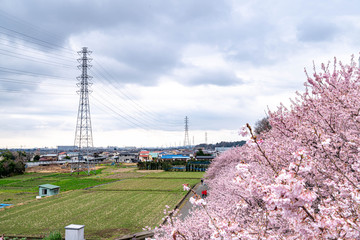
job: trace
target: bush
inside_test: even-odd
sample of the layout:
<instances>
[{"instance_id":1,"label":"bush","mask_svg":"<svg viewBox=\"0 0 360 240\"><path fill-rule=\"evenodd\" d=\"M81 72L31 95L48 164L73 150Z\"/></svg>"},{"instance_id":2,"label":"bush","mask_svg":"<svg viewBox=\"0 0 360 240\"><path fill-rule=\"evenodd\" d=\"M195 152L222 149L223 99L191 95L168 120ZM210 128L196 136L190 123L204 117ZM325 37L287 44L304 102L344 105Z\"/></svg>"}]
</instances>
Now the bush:
<instances>
[{"instance_id":1,"label":"bush","mask_svg":"<svg viewBox=\"0 0 360 240\"><path fill-rule=\"evenodd\" d=\"M40 158L40 155L35 155L33 159L34 162L38 162Z\"/></svg>"},{"instance_id":2,"label":"bush","mask_svg":"<svg viewBox=\"0 0 360 240\"><path fill-rule=\"evenodd\" d=\"M21 159L20 158L16 159L15 155L11 152L8 150L6 150L2 152L1 151L0 156L4 159L0 161L0 177L5 177L17 174L23 174L25 171L25 165Z\"/></svg>"},{"instance_id":3,"label":"bush","mask_svg":"<svg viewBox=\"0 0 360 240\"><path fill-rule=\"evenodd\" d=\"M171 164L167 162L163 162L162 165L162 169L165 171L170 171L172 169L172 165Z\"/></svg>"},{"instance_id":4,"label":"bush","mask_svg":"<svg viewBox=\"0 0 360 240\"><path fill-rule=\"evenodd\" d=\"M60 232L56 231L52 232L46 237L42 239L44 240L62 240L62 237Z\"/></svg>"}]
</instances>

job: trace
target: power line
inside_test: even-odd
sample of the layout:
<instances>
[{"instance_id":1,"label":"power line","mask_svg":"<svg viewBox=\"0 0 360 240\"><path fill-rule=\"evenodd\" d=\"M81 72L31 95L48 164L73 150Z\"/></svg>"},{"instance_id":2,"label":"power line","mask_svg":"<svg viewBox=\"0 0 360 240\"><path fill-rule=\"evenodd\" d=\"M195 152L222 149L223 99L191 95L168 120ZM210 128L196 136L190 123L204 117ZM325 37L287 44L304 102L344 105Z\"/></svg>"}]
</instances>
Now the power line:
<instances>
[{"instance_id":1,"label":"power line","mask_svg":"<svg viewBox=\"0 0 360 240\"><path fill-rule=\"evenodd\" d=\"M50 33L44 29L43 29L36 25L32 24L27 21L25 21L22 19L18 18L15 16L11 15L0 9L0 15L1 15L6 18L13 22L17 23L21 25L26 25L28 30L29 29L31 28L34 31L38 32L38 33L47 35L53 38L61 39L62 41L63 37L59 35L54 33L55 32ZM73 50L69 50L71 51L72 54L73 52Z\"/></svg>"},{"instance_id":2,"label":"power line","mask_svg":"<svg viewBox=\"0 0 360 240\"><path fill-rule=\"evenodd\" d=\"M30 90L32 91L16 90L13 89L9 90L0 89L0 92L6 93L10 93L10 94L14 93L15 94L19 94L23 95L27 94L31 95L42 94L46 95L47 94L55 95L66 96L72 96L75 94L59 93L54 93L44 92L36 91Z\"/></svg>"},{"instance_id":3,"label":"power line","mask_svg":"<svg viewBox=\"0 0 360 240\"><path fill-rule=\"evenodd\" d=\"M131 94L118 85L115 77L106 70L101 64L96 61L97 66L91 71L94 75L99 76L97 79L101 85L96 86L104 91L96 93L101 100L94 96L92 98L111 112L114 115L124 120L129 124L138 128L147 130L154 129L162 129L177 128L180 126L179 122L164 121L159 114L156 114L148 108L137 102ZM74 51L65 47L53 43L18 31L1 25L0 38L7 42L0 42L7 49L0 49L0 55L7 56L53 66L72 69L75 68L67 63L75 59L63 56L62 54L74 53ZM2 67L0 67L0 71L18 75L24 75L34 77L42 77L58 79L69 79L64 77L45 74L18 70ZM32 83L28 81L11 78L0 78L4 81L13 83L30 85L43 84L43 82L37 81ZM20 20L15 17L9 17L24 25L29 25L38 32L49 35L48 33L26 22ZM44 52L43 48L60 51L60 55L53 52L55 51ZM44 59L51 55L52 61ZM121 101L114 101L114 96ZM12 91L12 93L20 93L20 91ZM120 103L126 99L125 105ZM17 54L16 50L23 51ZM4 13L0 9L0 15ZM9 48L15 50L10 52ZM37 56L31 55L27 55L33 53ZM10 41L14 45L8 44ZM19 47L23 46L25 50ZM55 58L60 61L54 61ZM5 37L1 37L2 33ZM38 46L41 48L34 48Z\"/></svg>"},{"instance_id":4,"label":"power line","mask_svg":"<svg viewBox=\"0 0 360 240\"><path fill-rule=\"evenodd\" d=\"M70 78L58 76L46 74L36 73L28 71L25 71L17 69L10 68L4 67L0 67L0 71L14 74L19 75L25 75L35 77L43 77L57 79L64 79L68 80Z\"/></svg>"},{"instance_id":5,"label":"power line","mask_svg":"<svg viewBox=\"0 0 360 240\"><path fill-rule=\"evenodd\" d=\"M131 103L134 109L142 115L142 118L146 118L151 120L153 122L158 122L164 125L180 127L178 122L167 122L161 121L158 119L162 117L158 115L153 113L153 111L150 111L146 109L138 103L131 97L128 94L121 90L121 86L116 85L113 83L117 81L110 81L107 76L98 71L97 72L101 77L97 78L103 82L105 86L109 84L113 86L111 87L116 90L115 94L121 99L124 97L126 99ZM109 73L102 67L102 71L104 72L114 80L115 80L113 76ZM106 83L101 80L102 79L106 80ZM100 63L95 62L98 64ZM96 69L96 67L93 68Z\"/></svg>"},{"instance_id":6,"label":"power line","mask_svg":"<svg viewBox=\"0 0 360 240\"><path fill-rule=\"evenodd\" d=\"M8 56L20 59L29 60L27 61L37 62L48 65L58 66L66 68L74 68L73 66L65 64L54 62L47 61L43 61L43 59L41 59L34 57L28 57L27 55L19 54L17 52L16 56L14 53L10 54L6 53L0 53L2 55ZM0 50L1 51L9 52L9 51L1 49ZM24 56L26 57L17 56L20 55ZM39 60L34 60L37 59Z\"/></svg>"},{"instance_id":7,"label":"power line","mask_svg":"<svg viewBox=\"0 0 360 240\"><path fill-rule=\"evenodd\" d=\"M98 89L102 89L106 94L106 97L103 97L99 91L97 93L102 99L105 102L108 104L106 105L114 107L111 109L118 109L112 111L120 111L122 115L124 115L145 126L145 128L151 127L154 128L161 128L161 125L157 124L155 124L153 120L145 117L142 113L137 110L139 109L133 109L132 113L136 115L138 117L134 117L129 114L125 113L126 112L122 109L127 109L128 111L132 111L130 110L129 110L128 106L121 104L122 98L116 99L112 98L113 94L111 93L118 90L113 88L110 90L105 89L107 88L101 87L100 85L96 85ZM111 97L111 101L107 100ZM118 95L114 97L119 97L119 95ZM108 99L105 98L107 97Z\"/></svg>"},{"instance_id":8,"label":"power line","mask_svg":"<svg viewBox=\"0 0 360 240\"><path fill-rule=\"evenodd\" d=\"M45 41L28 35L8 28L0 25L1 30L2 29L6 29L4 30L15 33L22 36L30 39L35 40L42 43L42 44L38 44L44 46L50 45L48 46L54 46L54 47L68 51L70 50L62 46ZM6 34L7 33L1 32L0 33ZM8 34L6 35L10 35L12 34ZM42 45L44 44L48 44L46 45ZM71 53L73 52L71 51L70 51Z\"/></svg>"},{"instance_id":9,"label":"power line","mask_svg":"<svg viewBox=\"0 0 360 240\"><path fill-rule=\"evenodd\" d=\"M112 108L105 104L104 103L93 96L92 95L92 99L93 99L101 105L108 109L111 113L115 114L116 118L119 119L118 117L119 117L123 120L124 120L133 127L136 127L143 130L151 130L132 120L121 114ZM106 111L102 110L106 113L108 113L110 112Z\"/></svg>"},{"instance_id":10,"label":"power line","mask_svg":"<svg viewBox=\"0 0 360 240\"><path fill-rule=\"evenodd\" d=\"M27 52L39 55L44 52L39 49L29 47L14 41L12 41L9 39L5 39L0 37L0 40L5 40L5 41L13 43L14 44L7 44L3 42L0 42L0 44L6 47L16 49L22 52ZM68 57L62 57L57 54L51 52L47 52L47 55L52 55L51 58L60 60L65 61L74 61L75 63L75 59ZM18 47L20 46L23 46L23 48Z\"/></svg>"},{"instance_id":11,"label":"power line","mask_svg":"<svg viewBox=\"0 0 360 240\"><path fill-rule=\"evenodd\" d=\"M38 86L40 83L43 87L43 85L54 86L58 86L60 85L56 83L52 83L37 81L31 81L21 80L17 79L9 78L0 77L0 82L4 82L20 84L29 85L34 85ZM66 85L63 87L74 87L69 85L66 86Z\"/></svg>"}]
</instances>

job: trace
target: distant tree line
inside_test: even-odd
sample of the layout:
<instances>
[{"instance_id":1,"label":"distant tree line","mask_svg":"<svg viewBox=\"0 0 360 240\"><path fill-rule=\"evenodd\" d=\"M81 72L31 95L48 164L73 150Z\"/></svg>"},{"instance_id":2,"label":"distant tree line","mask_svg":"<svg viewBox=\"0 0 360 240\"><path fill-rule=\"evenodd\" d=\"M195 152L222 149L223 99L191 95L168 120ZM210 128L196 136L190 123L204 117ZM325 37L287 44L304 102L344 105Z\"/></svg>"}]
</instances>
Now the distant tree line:
<instances>
[{"instance_id":1,"label":"distant tree line","mask_svg":"<svg viewBox=\"0 0 360 240\"><path fill-rule=\"evenodd\" d=\"M189 162L183 161L160 161L156 162L138 162L137 165L139 170L154 170L175 171L183 171L192 172L197 171L195 172L201 171L205 171L208 167L210 163L210 161L187 161Z\"/></svg>"},{"instance_id":2,"label":"distant tree line","mask_svg":"<svg viewBox=\"0 0 360 240\"><path fill-rule=\"evenodd\" d=\"M23 174L25 171L25 165L23 160L26 156L26 153L21 151L13 152L12 152L8 150L0 150L0 177L6 177L19 174Z\"/></svg>"},{"instance_id":3,"label":"distant tree line","mask_svg":"<svg viewBox=\"0 0 360 240\"><path fill-rule=\"evenodd\" d=\"M139 170L159 170L170 171L172 167L172 164L168 162L163 162L157 161L159 162L138 162L137 165Z\"/></svg>"},{"instance_id":4,"label":"distant tree line","mask_svg":"<svg viewBox=\"0 0 360 240\"><path fill-rule=\"evenodd\" d=\"M210 156L213 154L208 153L204 153L202 149L200 148L195 152L195 156Z\"/></svg>"},{"instance_id":5,"label":"distant tree line","mask_svg":"<svg viewBox=\"0 0 360 240\"><path fill-rule=\"evenodd\" d=\"M247 141L242 141L226 142L222 141L222 142L214 144L200 144L195 146L195 148L203 148L211 150L215 150L216 147L235 147L244 145L246 142Z\"/></svg>"}]
</instances>

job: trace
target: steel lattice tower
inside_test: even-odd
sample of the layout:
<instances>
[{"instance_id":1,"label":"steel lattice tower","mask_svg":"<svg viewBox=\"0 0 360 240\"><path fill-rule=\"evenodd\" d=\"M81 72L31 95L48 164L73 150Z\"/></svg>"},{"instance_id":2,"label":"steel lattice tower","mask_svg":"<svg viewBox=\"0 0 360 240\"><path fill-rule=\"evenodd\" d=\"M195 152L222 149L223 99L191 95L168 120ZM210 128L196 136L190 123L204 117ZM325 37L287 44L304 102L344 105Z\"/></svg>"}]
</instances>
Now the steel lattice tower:
<instances>
[{"instance_id":1,"label":"steel lattice tower","mask_svg":"<svg viewBox=\"0 0 360 240\"><path fill-rule=\"evenodd\" d=\"M79 157L83 155L81 153L90 151L88 150L93 147L93 143L91 121L90 113L89 92L89 88L92 84L91 79L93 78L87 74L87 70L92 66L89 64L92 59L88 57L91 53L91 51L88 51L87 47L83 47L83 49L77 53L81 56L78 60L80 64L78 67L82 72L81 76L77 77L78 82L77 85L80 89L77 92L80 96L78 111L74 145L79 147Z\"/></svg>"},{"instance_id":2,"label":"steel lattice tower","mask_svg":"<svg viewBox=\"0 0 360 240\"><path fill-rule=\"evenodd\" d=\"M188 131L188 118L186 115L185 120L185 135L184 142L184 146L188 146L191 145L190 143Z\"/></svg>"}]
</instances>

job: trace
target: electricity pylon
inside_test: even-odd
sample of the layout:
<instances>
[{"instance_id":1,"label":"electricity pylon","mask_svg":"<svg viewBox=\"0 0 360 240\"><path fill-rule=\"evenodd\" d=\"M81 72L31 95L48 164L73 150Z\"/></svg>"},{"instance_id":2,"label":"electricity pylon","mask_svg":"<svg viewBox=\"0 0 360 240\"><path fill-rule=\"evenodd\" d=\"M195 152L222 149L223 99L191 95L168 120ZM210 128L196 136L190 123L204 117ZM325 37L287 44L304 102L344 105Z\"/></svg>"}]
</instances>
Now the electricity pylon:
<instances>
[{"instance_id":1,"label":"electricity pylon","mask_svg":"<svg viewBox=\"0 0 360 240\"><path fill-rule=\"evenodd\" d=\"M185 131L184 146L186 147L192 144L190 144L190 143L188 131L188 118L186 115L185 120Z\"/></svg>"},{"instance_id":2,"label":"electricity pylon","mask_svg":"<svg viewBox=\"0 0 360 240\"><path fill-rule=\"evenodd\" d=\"M77 53L81 56L78 60L80 64L78 67L82 72L81 76L77 77L79 90L77 92L80 96L78 110L77 122L76 126L75 137L74 145L78 147L79 151L79 156L78 161L82 160L84 153L89 153L89 151L93 146L92 130L91 123L90 111L89 94L89 88L92 84L91 79L93 78L87 74L87 70L92 66L89 64L92 59L88 57L91 53L91 51L88 51L87 47L83 47L83 49ZM88 166L88 174L89 172L89 161L87 158Z\"/></svg>"}]
</instances>

